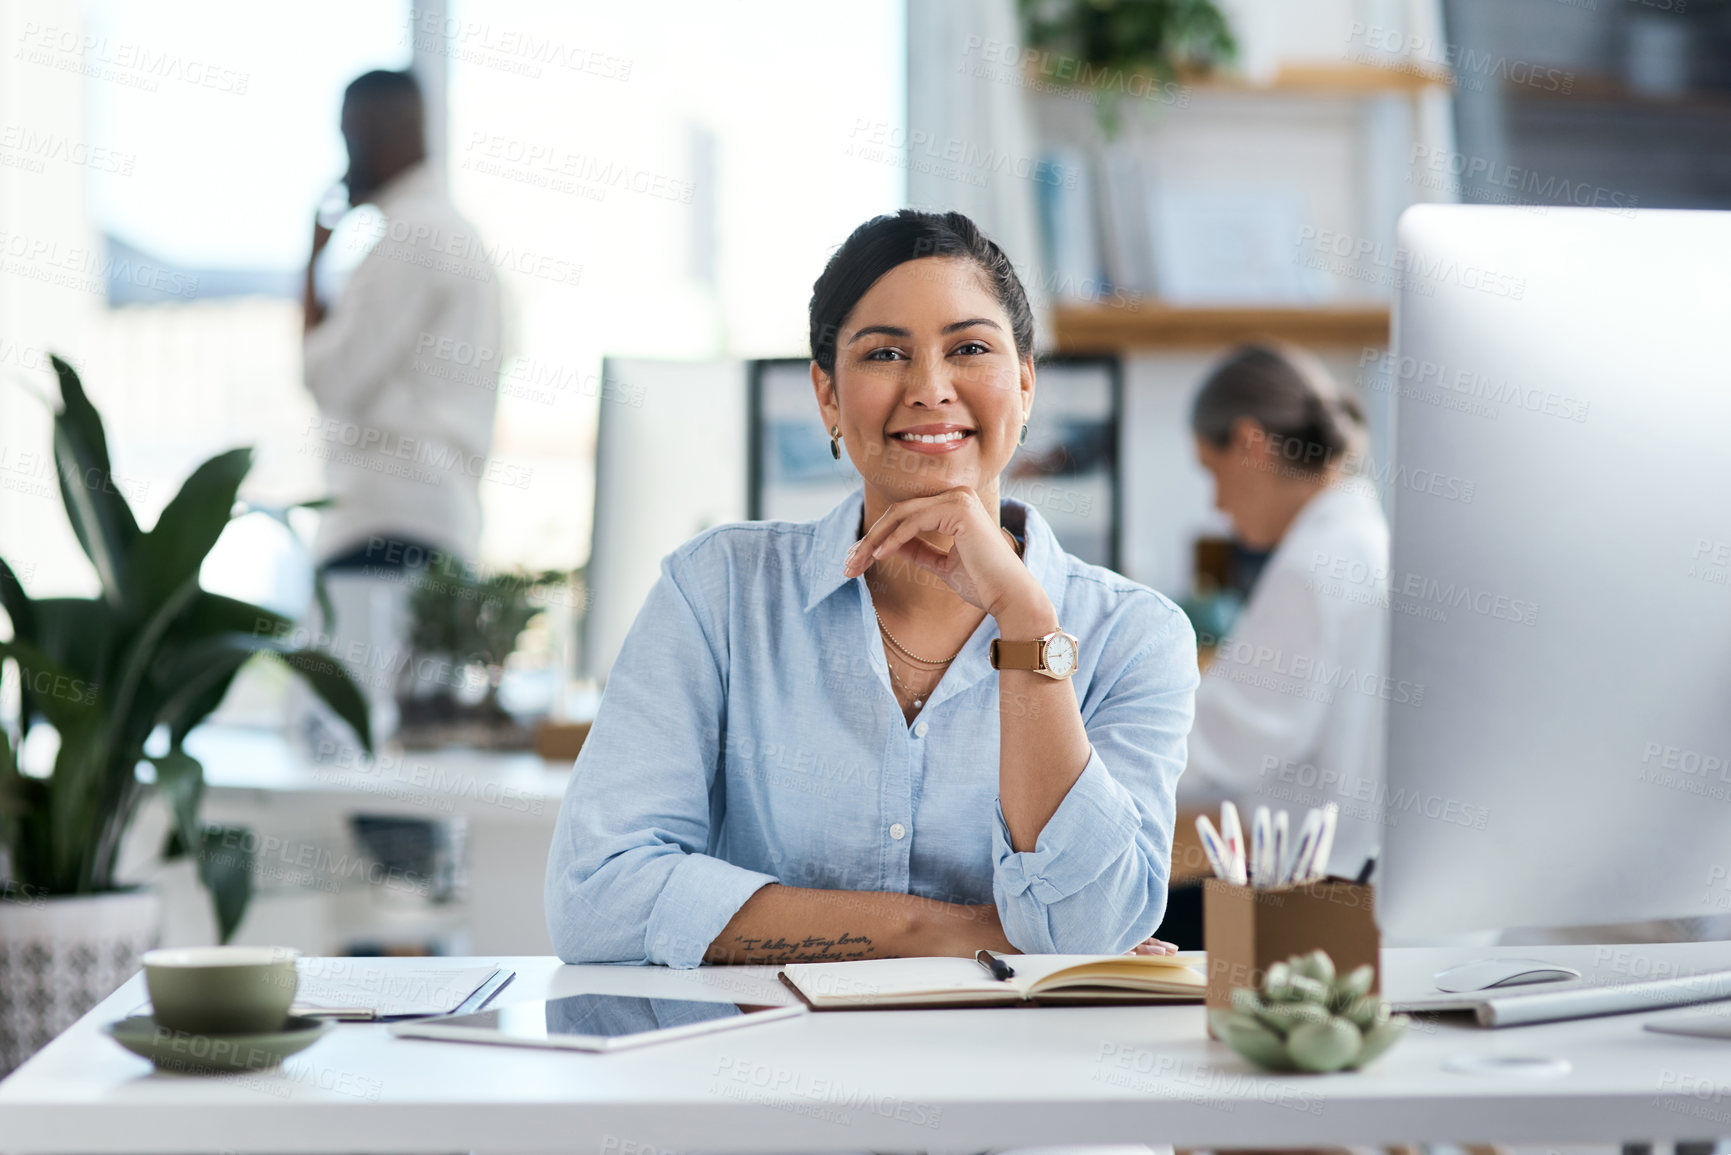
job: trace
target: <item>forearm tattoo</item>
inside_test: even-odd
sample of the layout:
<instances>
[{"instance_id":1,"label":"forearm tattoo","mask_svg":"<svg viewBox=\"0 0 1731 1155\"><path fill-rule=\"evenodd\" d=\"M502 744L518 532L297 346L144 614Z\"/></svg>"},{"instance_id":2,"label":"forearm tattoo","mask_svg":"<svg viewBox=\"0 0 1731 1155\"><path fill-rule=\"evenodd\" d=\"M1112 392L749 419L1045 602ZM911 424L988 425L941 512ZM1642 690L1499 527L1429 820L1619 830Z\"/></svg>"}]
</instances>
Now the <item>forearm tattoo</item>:
<instances>
[{"instance_id":1,"label":"forearm tattoo","mask_svg":"<svg viewBox=\"0 0 1731 1155\"><path fill-rule=\"evenodd\" d=\"M867 958L873 940L868 936L842 932L837 938L809 934L801 940L792 940L784 936L769 939L758 937L736 936L730 945L731 961L743 964L773 964L853 960Z\"/></svg>"}]
</instances>

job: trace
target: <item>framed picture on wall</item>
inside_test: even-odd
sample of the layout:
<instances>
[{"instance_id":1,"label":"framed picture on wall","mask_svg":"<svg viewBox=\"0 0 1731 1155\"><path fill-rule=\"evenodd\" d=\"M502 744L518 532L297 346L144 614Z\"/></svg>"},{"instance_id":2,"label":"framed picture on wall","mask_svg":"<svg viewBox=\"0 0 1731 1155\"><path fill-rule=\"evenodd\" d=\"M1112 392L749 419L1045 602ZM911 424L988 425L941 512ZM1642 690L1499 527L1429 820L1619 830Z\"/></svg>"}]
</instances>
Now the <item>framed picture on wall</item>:
<instances>
[{"instance_id":1,"label":"framed picture on wall","mask_svg":"<svg viewBox=\"0 0 1731 1155\"><path fill-rule=\"evenodd\" d=\"M845 450L838 461L832 455L811 383L809 359L785 358L748 362L748 518L755 520L813 520L825 514L862 483Z\"/></svg>"},{"instance_id":2,"label":"framed picture on wall","mask_svg":"<svg viewBox=\"0 0 1731 1155\"><path fill-rule=\"evenodd\" d=\"M1120 554L1120 474L1118 446L1122 383L1121 365L1115 357L1052 357L1036 362L1036 394L1028 437L1003 473L1000 494L1029 504L1047 521L1066 550L1086 561L1118 569ZM809 359L757 360L749 364L749 518L809 520L822 516L862 483L845 450L840 461L833 459L811 386Z\"/></svg>"}]
</instances>

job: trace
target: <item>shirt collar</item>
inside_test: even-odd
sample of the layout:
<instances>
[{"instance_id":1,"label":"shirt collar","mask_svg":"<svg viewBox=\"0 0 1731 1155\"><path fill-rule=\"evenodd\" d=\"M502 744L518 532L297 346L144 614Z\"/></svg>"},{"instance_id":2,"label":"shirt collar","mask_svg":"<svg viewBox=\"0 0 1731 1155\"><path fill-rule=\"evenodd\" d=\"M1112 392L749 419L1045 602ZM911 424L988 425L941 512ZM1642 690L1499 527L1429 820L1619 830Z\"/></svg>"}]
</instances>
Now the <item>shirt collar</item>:
<instances>
[{"instance_id":1,"label":"shirt collar","mask_svg":"<svg viewBox=\"0 0 1731 1155\"><path fill-rule=\"evenodd\" d=\"M399 172L378 189L373 199L380 211L388 215L394 205L402 201L431 192L439 192L443 186L440 172L429 163L422 161L413 164Z\"/></svg>"},{"instance_id":2,"label":"shirt collar","mask_svg":"<svg viewBox=\"0 0 1731 1155\"><path fill-rule=\"evenodd\" d=\"M1294 531L1327 521L1338 516L1350 516L1361 513L1373 506L1380 512L1380 505L1375 498L1367 495L1361 488L1368 483L1358 478L1348 477L1325 487L1304 504L1291 521L1282 537L1283 542L1291 538Z\"/></svg>"},{"instance_id":3,"label":"shirt collar","mask_svg":"<svg viewBox=\"0 0 1731 1155\"><path fill-rule=\"evenodd\" d=\"M814 544L807 562L805 611L809 611L851 581L841 573L844 559L855 542L863 505L863 490L857 489L815 524ZM1047 594L1061 619L1068 572L1066 555L1052 530L1036 510L1015 498L1003 498L1000 507L1000 520L1006 527L1024 538L1023 560ZM863 576L852 580L863 584Z\"/></svg>"}]
</instances>

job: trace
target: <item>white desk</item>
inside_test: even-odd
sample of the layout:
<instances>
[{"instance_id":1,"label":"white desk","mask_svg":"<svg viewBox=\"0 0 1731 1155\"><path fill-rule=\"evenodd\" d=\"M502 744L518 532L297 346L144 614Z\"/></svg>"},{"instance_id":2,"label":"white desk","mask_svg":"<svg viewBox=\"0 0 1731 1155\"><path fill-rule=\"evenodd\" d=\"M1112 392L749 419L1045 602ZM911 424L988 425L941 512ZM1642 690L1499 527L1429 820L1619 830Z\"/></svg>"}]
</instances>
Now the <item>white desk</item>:
<instances>
[{"instance_id":1,"label":"white desk","mask_svg":"<svg viewBox=\"0 0 1731 1155\"><path fill-rule=\"evenodd\" d=\"M0 1085L0 1150L11 1152L539 1152L662 1155L676 1151L966 1151L1042 1143L1142 1141L1232 1147L1441 1140L1531 1142L1698 1138L1731 1133L1731 1044L1643 1032L1645 1014L1491 1032L1458 1025L1425 1025L1364 1073L1329 1076L1264 1076L1204 1035L1200 1007L1014 1009L827 1013L609 1055L546 1052L391 1038L382 1025L343 1025L277 1072L210 1078L158 1074L99 1033L100 1024L131 1012L145 997L137 976ZM551 958L501 959L519 972L500 1003L582 991L781 1002L792 998L767 968L707 968L692 972L632 967L561 967ZM1621 965L1634 971L1661 963L1699 970L1731 965L1731 943L1545 950L1545 954L1591 969L1597 951L1623 950ZM1560 1078L1520 1080L1452 1074L1442 1064L1462 1054L1563 1056L1574 1070ZM1391 986L1482 952L1455 949L1386 951Z\"/></svg>"},{"instance_id":2,"label":"white desk","mask_svg":"<svg viewBox=\"0 0 1731 1155\"><path fill-rule=\"evenodd\" d=\"M187 749L203 762L209 792L229 796L250 792L343 805L373 813L428 819L459 817L531 828L552 824L572 773L572 762L548 763L534 753L460 749L381 751L376 759L355 758L331 763L319 762L277 732L208 725L187 738Z\"/></svg>"},{"instance_id":3,"label":"white desk","mask_svg":"<svg viewBox=\"0 0 1731 1155\"><path fill-rule=\"evenodd\" d=\"M347 815L360 812L430 820L467 818L466 854L471 894L489 896L467 904L466 919L470 947L477 952L516 953L550 952L541 887L556 819L572 770L572 762L548 763L533 753L466 750L386 751L377 760L332 764L318 762L276 733L210 725L194 732L187 746L203 763L207 782L204 820L250 827L258 831L324 829L340 831Z\"/></svg>"}]
</instances>

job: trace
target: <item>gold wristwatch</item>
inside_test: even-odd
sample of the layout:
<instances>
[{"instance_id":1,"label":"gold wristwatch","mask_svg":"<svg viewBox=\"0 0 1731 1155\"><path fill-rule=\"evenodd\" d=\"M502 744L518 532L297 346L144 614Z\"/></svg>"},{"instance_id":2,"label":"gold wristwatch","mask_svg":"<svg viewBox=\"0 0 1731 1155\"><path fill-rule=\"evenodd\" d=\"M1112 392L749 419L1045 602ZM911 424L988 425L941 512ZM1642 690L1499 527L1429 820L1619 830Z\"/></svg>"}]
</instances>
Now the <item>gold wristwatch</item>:
<instances>
[{"instance_id":1,"label":"gold wristwatch","mask_svg":"<svg viewBox=\"0 0 1731 1155\"><path fill-rule=\"evenodd\" d=\"M989 649L989 657L992 668L1000 670L1021 670L1038 673L1058 681L1071 677L1077 669L1078 639L1072 635L1058 630L1032 641L1006 641L1000 638L992 640Z\"/></svg>"}]
</instances>

